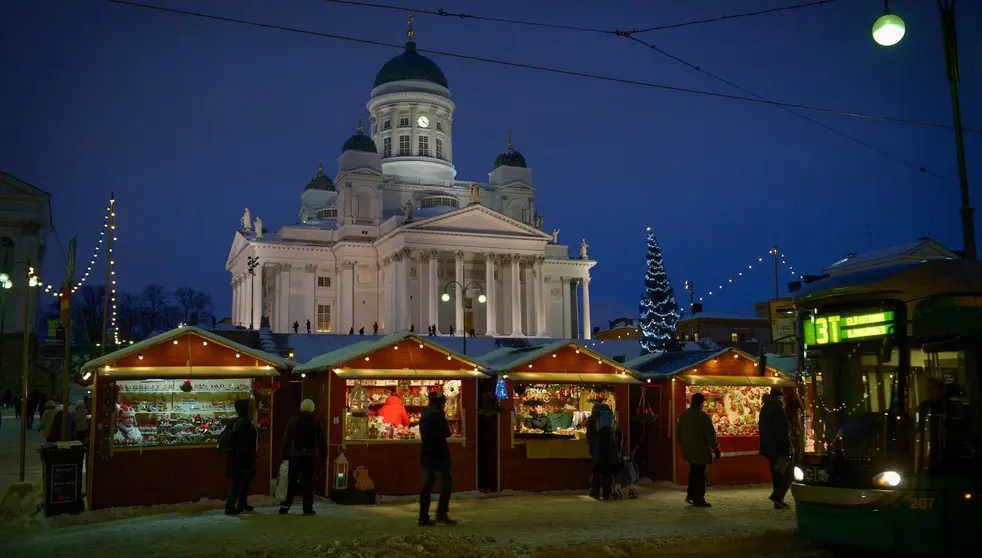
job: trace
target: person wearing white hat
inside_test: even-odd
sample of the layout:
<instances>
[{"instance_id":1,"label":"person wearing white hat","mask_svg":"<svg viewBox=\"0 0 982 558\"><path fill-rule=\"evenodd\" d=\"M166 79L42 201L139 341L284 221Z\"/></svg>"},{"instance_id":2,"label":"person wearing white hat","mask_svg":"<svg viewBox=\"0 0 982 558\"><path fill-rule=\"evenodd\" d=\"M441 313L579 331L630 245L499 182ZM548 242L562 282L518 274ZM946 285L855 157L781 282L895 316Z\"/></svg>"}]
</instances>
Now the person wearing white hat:
<instances>
[{"instance_id":1,"label":"person wearing white hat","mask_svg":"<svg viewBox=\"0 0 982 558\"><path fill-rule=\"evenodd\" d=\"M134 408L121 403L117 405L117 411L119 418L116 423L117 428L114 438L115 443L137 444L143 441L142 435L136 423L136 412Z\"/></svg>"},{"instance_id":2,"label":"person wearing white hat","mask_svg":"<svg viewBox=\"0 0 982 558\"><path fill-rule=\"evenodd\" d=\"M300 406L300 412L291 418L286 428L281 449L281 459L288 462L288 484L286 496L279 510L279 514L288 514L298 490L302 498L302 514L308 516L315 515L313 508L314 486L314 478L319 460L327 458L328 449L324 429L314 413L315 405L312 399L304 399Z\"/></svg>"}]
</instances>

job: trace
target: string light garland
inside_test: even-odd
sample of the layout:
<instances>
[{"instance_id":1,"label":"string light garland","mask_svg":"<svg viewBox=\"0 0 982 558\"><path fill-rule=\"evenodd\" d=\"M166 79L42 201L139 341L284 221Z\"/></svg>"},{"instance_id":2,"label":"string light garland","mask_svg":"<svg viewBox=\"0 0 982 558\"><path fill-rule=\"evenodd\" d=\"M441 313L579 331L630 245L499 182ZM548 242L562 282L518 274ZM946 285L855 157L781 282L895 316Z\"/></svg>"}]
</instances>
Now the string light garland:
<instances>
[{"instance_id":1,"label":"string light garland","mask_svg":"<svg viewBox=\"0 0 982 558\"><path fill-rule=\"evenodd\" d=\"M574 70L568 70L538 65L429 49L417 49L418 52L453 58L532 70L549 73L663 90L731 100L735 100L758 104L764 104L838 115L942 129L953 129L953 125L868 114L800 104L771 101L753 97L743 96L622 78ZM393 48L404 49L404 45L284 26L223 16L214 15L123 0L102 0L109 3L150 10L243 25L363 44ZM963 132L982 133L981 129L963 128Z\"/></svg>"},{"instance_id":2,"label":"string light garland","mask_svg":"<svg viewBox=\"0 0 982 558\"><path fill-rule=\"evenodd\" d=\"M728 277L724 282L717 283L715 288L709 289L704 295L694 299L690 306L696 302L703 302L706 298L715 294L721 294L728 285L734 283L734 279L740 279L750 272L754 270L756 264L758 269L762 268L769 262L765 262L765 257L769 260L774 258L774 248L768 250L767 255L755 259L752 263L748 264L746 269ZM788 262L785 253L778 252L777 256L782 264L787 267L788 272L793 276L801 277ZM686 280L685 285L687 291L690 287L690 282Z\"/></svg>"}]
</instances>

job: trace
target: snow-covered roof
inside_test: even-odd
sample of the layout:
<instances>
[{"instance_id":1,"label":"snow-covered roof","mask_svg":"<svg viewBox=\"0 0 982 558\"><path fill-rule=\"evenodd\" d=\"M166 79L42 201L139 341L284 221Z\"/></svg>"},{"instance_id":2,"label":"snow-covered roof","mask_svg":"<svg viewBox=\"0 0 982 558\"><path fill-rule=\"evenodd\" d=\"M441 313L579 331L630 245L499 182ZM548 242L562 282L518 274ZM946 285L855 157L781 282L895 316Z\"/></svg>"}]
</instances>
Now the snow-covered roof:
<instances>
[{"instance_id":1,"label":"snow-covered roof","mask_svg":"<svg viewBox=\"0 0 982 558\"><path fill-rule=\"evenodd\" d=\"M341 347L313 358L304 364L295 367L293 372L298 373L320 372L350 361L370 354L407 340L429 346L476 367L480 366L479 362L473 359L449 350L435 342L429 337L420 337L411 333L396 333L380 337L375 337L369 340L361 341Z\"/></svg>"},{"instance_id":2,"label":"snow-covered roof","mask_svg":"<svg viewBox=\"0 0 982 558\"><path fill-rule=\"evenodd\" d=\"M927 238L921 238L916 241L895 245L879 249L847 256L828 266L823 271L827 273L834 273L858 266L867 267L874 265L878 262L886 262L910 255L926 247L929 252L933 251L936 257L945 258L957 258L958 256L933 239Z\"/></svg>"},{"instance_id":3,"label":"snow-covered roof","mask_svg":"<svg viewBox=\"0 0 982 558\"><path fill-rule=\"evenodd\" d=\"M647 378L661 378L673 376L729 353L732 353L756 363L758 359L749 353L733 347L728 347L714 351L669 351L643 356L625 363L624 366L638 373ZM793 375L793 367L791 374L774 365L768 360L767 369L788 376Z\"/></svg>"}]
</instances>

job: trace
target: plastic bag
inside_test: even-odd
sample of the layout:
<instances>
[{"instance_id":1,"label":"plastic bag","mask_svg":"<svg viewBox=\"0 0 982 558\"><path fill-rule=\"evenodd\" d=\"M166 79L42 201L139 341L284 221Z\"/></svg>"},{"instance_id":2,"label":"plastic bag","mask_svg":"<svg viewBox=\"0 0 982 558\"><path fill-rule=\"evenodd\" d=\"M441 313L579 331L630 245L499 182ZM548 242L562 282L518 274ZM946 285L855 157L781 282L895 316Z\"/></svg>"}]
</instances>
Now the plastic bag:
<instances>
[{"instance_id":1,"label":"plastic bag","mask_svg":"<svg viewBox=\"0 0 982 558\"><path fill-rule=\"evenodd\" d=\"M289 472L289 462L285 460L281 464L279 470L276 487L275 496L279 502L285 501L287 495Z\"/></svg>"}]
</instances>

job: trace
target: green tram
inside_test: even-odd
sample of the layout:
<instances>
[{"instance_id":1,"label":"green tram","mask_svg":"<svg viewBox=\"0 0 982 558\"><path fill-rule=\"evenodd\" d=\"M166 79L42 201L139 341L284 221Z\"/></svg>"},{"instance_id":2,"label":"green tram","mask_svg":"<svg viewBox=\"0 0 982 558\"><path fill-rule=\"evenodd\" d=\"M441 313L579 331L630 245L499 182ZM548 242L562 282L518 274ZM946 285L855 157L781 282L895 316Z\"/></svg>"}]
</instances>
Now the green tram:
<instances>
[{"instance_id":1,"label":"green tram","mask_svg":"<svg viewBox=\"0 0 982 558\"><path fill-rule=\"evenodd\" d=\"M977 552L982 540L982 402L979 391L982 343L982 262L963 260L933 260L865 270L829 277L807 284L793 295L799 330L799 394L804 410L798 426L800 451L793 470L793 492L800 536L807 539L844 546L899 553L958 555Z\"/></svg>"}]
</instances>

